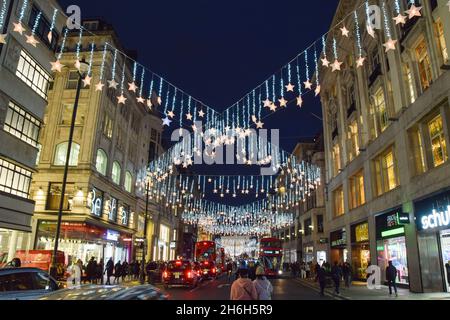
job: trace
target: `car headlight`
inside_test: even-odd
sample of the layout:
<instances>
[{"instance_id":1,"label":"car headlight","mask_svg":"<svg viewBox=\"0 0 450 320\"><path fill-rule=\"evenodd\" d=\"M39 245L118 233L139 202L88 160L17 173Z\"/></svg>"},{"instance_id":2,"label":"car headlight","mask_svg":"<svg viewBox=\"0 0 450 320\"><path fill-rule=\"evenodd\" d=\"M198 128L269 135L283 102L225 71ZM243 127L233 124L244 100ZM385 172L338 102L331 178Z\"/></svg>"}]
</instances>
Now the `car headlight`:
<instances>
[{"instance_id":1,"label":"car headlight","mask_svg":"<svg viewBox=\"0 0 450 320\"><path fill-rule=\"evenodd\" d=\"M282 269L281 271L280 269L278 272L279 275L282 275L283 273Z\"/></svg>"}]
</instances>

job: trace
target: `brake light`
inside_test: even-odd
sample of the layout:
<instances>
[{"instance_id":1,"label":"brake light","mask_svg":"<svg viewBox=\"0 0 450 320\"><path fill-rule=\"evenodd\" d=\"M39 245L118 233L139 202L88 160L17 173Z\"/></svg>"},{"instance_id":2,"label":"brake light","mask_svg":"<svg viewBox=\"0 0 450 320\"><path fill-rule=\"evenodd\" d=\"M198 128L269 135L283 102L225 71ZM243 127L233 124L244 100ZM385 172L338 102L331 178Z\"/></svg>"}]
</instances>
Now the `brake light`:
<instances>
[{"instance_id":1,"label":"brake light","mask_svg":"<svg viewBox=\"0 0 450 320\"><path fill-rule=\"evenodd\" d=\"M207 261L203 263L206 265L209 265L209 262Z\"/></svg>"},{"instance_id":2,"label":"brake light","mask_svg":"<svg viewBox=\"0 0 450 320\"><path fill-rule=\"evenodd\" d=\"M182 264L182 262L180 261L176 261L176 265L179 266L183 265Z\"/></svg>"},{"instance_id":3,"label":"brake light","mask_svg":"<svg viewBox=\"0 0 450 320\"><path fill-rule=\"evenodd\" d=\"M163 274L164 279L165 278L168 278L168 272L165 271Z\"/></svg>"},{"instance_id":4,"label":"brake light","mask_svg":"<svg viewBox=\"0 0 450 320\"><path fill-rule=\"evenodd\" d=\"M193 275L191 271L190 271L187 273L187 277L190 279L194 278L193 277Z\"/></svg>"},{"instance_id":5,"label":"brake light","mask_svg":"<svg viewBox=\"0 0 450 320\"><path fill-rule=\"evenodd\" d=\"M216 268L213 268L212 271L214 273L216 273Z\"/></svg>"}]
</instances>

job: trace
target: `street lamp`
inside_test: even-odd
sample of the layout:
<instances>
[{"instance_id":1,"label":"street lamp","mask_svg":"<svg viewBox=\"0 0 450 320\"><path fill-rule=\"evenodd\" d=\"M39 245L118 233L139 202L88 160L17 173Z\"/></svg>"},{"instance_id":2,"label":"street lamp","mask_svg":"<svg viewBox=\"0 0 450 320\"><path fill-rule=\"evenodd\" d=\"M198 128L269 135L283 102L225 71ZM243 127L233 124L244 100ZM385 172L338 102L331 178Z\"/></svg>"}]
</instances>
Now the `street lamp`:
<instances>
[{"instance_id":1,"label":"street lamp","mask_svg":"<svg viewBox=\"0 0 450 320\"><path fill-rule=\"evenodd\" d=\"M148 216L149 199L150 185L150 181L149 177L147 177L146 188L146 207L145 211L144 228L144 244L142 258L140 270L140 275L139 279L141 284L145 284L145 272L146 254L148 246L147 234Z\"/></svg>"},{"instance_id":2,"label":"street lamp","mask_svg":"<svg viewBox=\"0 0 450 320\"><path fill-rule=\"evenodd\" d=\"M84 58L80 62L78 71L79 77L78 82L71 123L67 151L62 187L61 193L61 197L58 214L57 228L56 230L55 241L50 272L51 275L56 278L57 276L57 254L61 228L65 194L66 190L67 180L70 161L73 138L76 119L79 100L82 84L82 82L85 78L87 74L89 69L89 65Z\"/></svg>"}]
</instances>

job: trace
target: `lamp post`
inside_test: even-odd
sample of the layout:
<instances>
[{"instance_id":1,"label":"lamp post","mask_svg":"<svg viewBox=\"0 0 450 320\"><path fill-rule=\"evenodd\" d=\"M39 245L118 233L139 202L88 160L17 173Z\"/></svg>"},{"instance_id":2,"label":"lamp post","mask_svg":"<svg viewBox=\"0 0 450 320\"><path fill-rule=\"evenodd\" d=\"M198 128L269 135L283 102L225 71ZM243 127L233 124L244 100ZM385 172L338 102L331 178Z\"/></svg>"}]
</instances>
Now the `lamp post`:
<instances>
[{"instance_id":1,"label":"lamp post","mask_svg":"<svg viewBox=\"0 0 450 320\"><path fill-rule=\"evenodd\" d=\"M139 279L141 284L145 284L145 270L146 254L148 245L147 234L148 216L149 198L150 182L149 177L147 177L146 188L146 207L145 211L144 228L144 245L142 258L140 270L140 275Z\"/></svg>"},{"instance_id":2,"label":"lamp post","mask_svg":"<svg viewBox=\"0 0 450 320\"><path fill-rule=\"evenodd\" d=\"M84 58L80 63L80 67L78 72L79 76L75 100L73 110L71 123L68 143L67 150L66 161L65 163L63 180L62 184L61 197L58 214L57 227L56 231L54 248L52 258L52 262L50 270L51 275L56 278L57 276L57 256L60 234L61 230L62 218L64 206L64 201L67 183L68 172L70 163L71 151L73 140L74 131L76 119L79 100L82 84L82 82L86 76L89 69L89 65L86 62Z\"/></svg>"}]
</instances>

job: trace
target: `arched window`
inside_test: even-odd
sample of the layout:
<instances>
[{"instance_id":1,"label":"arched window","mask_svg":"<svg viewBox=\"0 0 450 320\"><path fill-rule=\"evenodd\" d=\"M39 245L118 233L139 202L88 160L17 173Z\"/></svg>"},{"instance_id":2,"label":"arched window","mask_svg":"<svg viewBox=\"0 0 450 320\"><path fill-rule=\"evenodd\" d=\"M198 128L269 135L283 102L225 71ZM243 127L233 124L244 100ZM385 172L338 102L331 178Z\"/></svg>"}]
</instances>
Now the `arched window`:
<instances>
[{"instance_id":1,"label":"arched window","mask_svg":"<svg viewBox=\"0 0 450 320\"><path fill-rule=\"evenodd\" d=\"M121 167L120 165L117 161L113 163L112 172L112 179L115 184L120 185L121 175Z\"/></svg>"},{"instance_id":2,"label":"arched window","mask_svg":"<svg viewBox=\"0 0 450 320\"><path fill-rule=\"evenodd\" d=\"M67 153L68 147L68 142L64 142L58 145L57 144L54 161L54 165L59 166L64 166L66 162ZM70 157L69 166L77 166L78 164L78 159L80 151L80 145L76 144L77 143L72 143L72 145Z\"/></svg>"},{"instance_id":3,"label":"arched window","mask_svg":"<svg viewBox=\"0 0 450 320\"><path fill-rule=\"evenodd\" d=\"M107 157L106 152L101 149L100 148L97 152L96 164L96 168L99 173L105 176L106 175L108 158Z\"/></svg>"},{"instance_id":4,"label":"arched window","mask_svg":"<svg viewBox=\"0 0 450 320\"><path fill-rule=\"evenodd\" d=\"M132 177L131 173L127 171L125 175L125 181L124 186L126 191L130 193L131 193L132 189Z\"/></svg>"}]
</instances>

